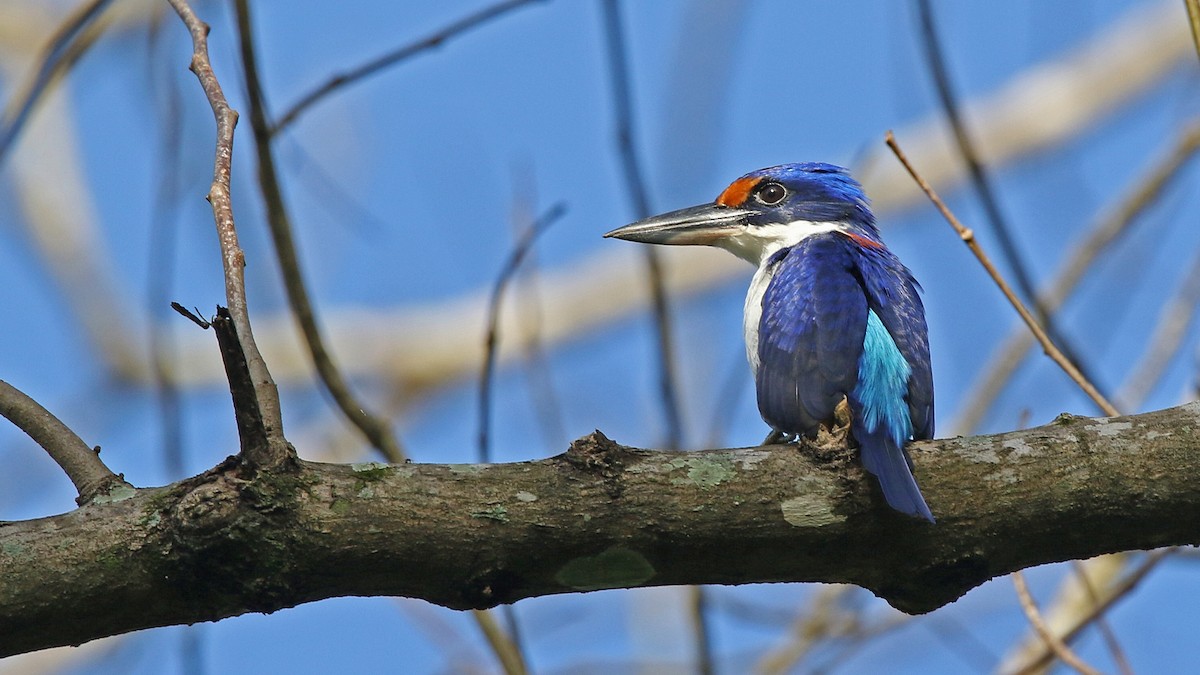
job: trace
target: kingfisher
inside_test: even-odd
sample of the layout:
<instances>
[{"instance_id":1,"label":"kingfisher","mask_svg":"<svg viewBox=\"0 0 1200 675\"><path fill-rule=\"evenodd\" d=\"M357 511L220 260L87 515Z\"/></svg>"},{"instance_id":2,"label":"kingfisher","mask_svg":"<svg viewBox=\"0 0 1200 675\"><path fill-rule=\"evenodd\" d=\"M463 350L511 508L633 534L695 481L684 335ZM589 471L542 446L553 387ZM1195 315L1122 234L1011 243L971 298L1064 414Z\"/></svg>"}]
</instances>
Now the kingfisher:
<instances>
[{"instance_id":1,"label":"kingfisher","mask_svg":"<svg viewBox=\"0 0 1200 675\"><path fill-rule=\"evenodd\" d=\"M863 467L877 478L886 502L896 511L935 522L916 482L905 444L934 436L934 397L926 321L918 284L909 269L883 244L863 188L844 168L832 164L811 162L774 166L749 173L732 182L713 202L639 220L603 235L642 243L718 246L758 266L745 300L744 329L747 355L754 378L760 415L773 430L764 444L815 436L822 426L835 429L848 407L849 432L857 443Z\"/></svg>"}]
</instances>

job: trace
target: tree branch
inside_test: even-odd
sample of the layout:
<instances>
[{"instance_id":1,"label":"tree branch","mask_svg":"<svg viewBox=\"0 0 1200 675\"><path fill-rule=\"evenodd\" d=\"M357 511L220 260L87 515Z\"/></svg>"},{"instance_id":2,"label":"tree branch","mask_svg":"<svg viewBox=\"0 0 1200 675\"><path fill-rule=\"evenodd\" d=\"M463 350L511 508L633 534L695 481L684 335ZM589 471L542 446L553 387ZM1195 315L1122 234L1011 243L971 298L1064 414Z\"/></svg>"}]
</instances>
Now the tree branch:
<instances>
[{"instance_id":1,"label":"tree branch","mask_svg":"<svg viewBox=\"0 0 1200 675\"><path fill-rule=\"evenodd\" d=\"M247 0L235 0L239 42L250 107L250 117L258 161L258 180L289 303L320 380L341 412L388 461L398 463L406 459L403 448L393 432L389 421L369 412L351 391L345 379L335 364L319 329L315 309L304 282L289 215L285 203L271 145L271 134L267 118L265 95L258 75L250 13Z\"/></svg>"},{"instance_id":2,"label":"tree branch","mask_svg":"<svg viewBox=\"0 0 1200 675\"><path fill-rule=\"evenodd\" d=\"M4 160L8 151L16 141L38 102L58 76L67 70L94 42L99 35L98 30L89 33L89 29L95 26L98 18L107 8L112 0L90 0L75 9L59 27L49 41L33 79L21 94L11 99L0 126L0 164Z\"/></svg>"},{"instance_id":3,"label":"tree branch","mask_svg":"<svg viewBox=\"0 0 1200 675\"><path fill-rule=\"evenodd\" d=\"M975 256L1042 346L1047 356L1057 364L1104 413L1114 416L1120 413L1080 371L1076 365L1055 345L1046 332L998 272L975 238L972 230L962 225L928 183L909 162L897 143L890 130L886 135L886 142L917 183Z\"/></svg>"},{"instance_id":4,"label":"tree branch","mask_svg":"<svg viewBox=\"0 0 1200 675\"><path fill-rule=\"evenodd\" d=\"M1083 377L1100 390L1094 371L1082 361L1081 353L1060 329L1053 315L1036 291L1028 265L1018 246L1011 224L1002 211L991 177L986 169L961 113L961 106L950 80L949 69L941 46L930 0L917 0L918 21L922 35L922 42L939 100L975 193L1023 300L1031 304L1036 318L1052 342L1060 348L1066 358L1077 367Z\"/></svg>"},{"instance_id":5,"label":"tree branch","mask_svg":"<svg viewBox=\"0 0 1200 675\"><path fill-rule=\"evenodd\" d=\"M1116 551L1200 543L1200 530L1191 516L1200 506L1200 469L1193 459L1200 446L1200 402L1176 408L1132 417L1094 419L1064 415L1043 427L1004 434L915 443L912 451L918 481L940 517L936 527L890 512L851 454L788 446L683 453L629 449L594 433L555 458L503 465L334 465L306 463L293 473L250 472L235 460L188 480L114 503L88 506L62 516L0 525L0 656L149 627L214 620L251 611L267 612L329 597L391 595L419 598L452 608L481 608L554 593L656 585L804 581L855 583L908 612L930 612L996 576L1026 567Z\"/></svg>"},{"instance_id":6,"label":"tree branch","mask_svg":"<svg viewBox=\"0 0 1200 675\"><path fill-rule=\"evenodd\" d=\"M303 95L283 113L275 124L270 127L269 134L275 136L289 126L310 107L344 87L374 75L391 66L424 51L439 47L452 38L513 10L529 4L536 0L504 0L460 19L413 43L401 47L337 75Z\"/></svg>"},{"instance_id":7,"label":"tree branch","mask_svg":"<svg viewBox=\"0 0 1200 675\"><path fill-rule=\"evenodd\" d=\"M112 490L119 487L131 490L131 486L105 466L98 456L98 448L94 449L88 446L67 426L37 402L5 381L0 380L0 414L28 435L51 456L54 461L62 468L78 491L77 504L83 505L102 495L110 495Z\"/></svg>"},{"instance_id":8,"label":"tree branch","mask_svg":"<svg viewBox=\"0 0 1200 675\"><path fill-rule=\"evenodd\" d=\"M603 17L609 76L611 81L616 128L615 139L625 185L637 219L651 216L646 183L636 147L633 104L619 0L600 0ZM670 448L680 448L683 442L683 426L676 365L675 340L671 318L669 298L664 279L665 274L660 252L654 247L643 247L642 256L644 260L653 311L657 351L658 385L665 425L665 444Z\"/></svg>"},{"instance_id":9,"label":"tree branch","mask_svg":"<svg viewBox=\"0 0 1200 675\"><path fill-rule=\"evenodd\" d=\"M199 80L212 109L217 127L214 175L208 196L214 215L222 256L228 309L253 382L262 421L271 444L270 451L280 460L287 459L288 453L282 430L282 417L277 388L255 343L249 318L244 279L245 256L239 244L233 216L230 186L234 131L239 114L229 106L209 60L207 41L209 27L197 17L186 0L168 0L190 32L193 45L193 55L190 68Z\"/></svg>"}]
</instances>

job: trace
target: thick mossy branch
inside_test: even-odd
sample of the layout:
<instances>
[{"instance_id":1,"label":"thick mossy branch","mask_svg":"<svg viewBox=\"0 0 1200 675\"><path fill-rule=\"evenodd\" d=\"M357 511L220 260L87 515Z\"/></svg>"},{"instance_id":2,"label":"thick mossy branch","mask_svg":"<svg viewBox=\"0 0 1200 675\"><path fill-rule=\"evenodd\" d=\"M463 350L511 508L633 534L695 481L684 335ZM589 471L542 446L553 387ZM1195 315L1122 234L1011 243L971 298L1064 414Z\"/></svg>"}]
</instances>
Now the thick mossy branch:
<instances>
[{"instance_id":1,"label":"thick mossy branch","mask_svg":"<svg viewBox=\"0 0 1200 675\"><path fill-rule=\"evenodd\" d=\"M1170 410L1109 420L1064 416L1044 427L999 435L929 441L913 446L917 477L938 521L936 526L892 512L851 454L791 446L693 452L661 452L624 448L597 433L578 441L564 454L544 460L500 465L330 465L306 463L262 471L232 459L202 475L111 504L90 505L57 517L0 524L0 654L10 654L149 627L213 620L250 611L270 611L328 597L383 595L414 597L455 608L485 607L546 594L648 585L812 581L858 583L906 612L930 612L996 575L1039 564L1122 550L1200 543L1200 528L1193 517L1200 507L1200 403Z\"/></svg>"}]
</instances>

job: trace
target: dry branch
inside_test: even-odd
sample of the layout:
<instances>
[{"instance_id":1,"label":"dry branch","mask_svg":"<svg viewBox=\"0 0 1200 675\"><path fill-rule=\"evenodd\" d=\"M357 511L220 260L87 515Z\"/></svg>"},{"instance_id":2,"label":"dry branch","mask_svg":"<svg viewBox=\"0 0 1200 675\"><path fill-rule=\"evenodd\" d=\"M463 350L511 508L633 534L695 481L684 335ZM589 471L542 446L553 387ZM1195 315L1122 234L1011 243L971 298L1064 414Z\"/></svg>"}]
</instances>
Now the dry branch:
<instances>
[{"instance_id":1,"label":"dry branch","mask_svg":"<svg viewBox=\"0 0 1200 675\"><path fill-rule=\"evenodd\" d=\"M886 142L902 164L971 251L1042 346L1045 352L1097 405L1105 414L1117 416L1118 411L1096 388L1052 341L1046 332L996 269L976 239L972 230L963 226L928 183L909 162L890 131L886 135Z\"/></svg>"},{"instance_id":2,"label":"dry branch","mask_svg":"<svg viewBox=\"0 0 1200 675\"><path fill-rule=\"evenodd\" d=\"M265 96L259 75L249 6L247 0L237 0L235 4L240 48L249 101L252 130L258 162L258 182L267 213L267 218L290 307L299 326L319 378L341 412L389 462L402 462L405 454L388 421L369 412L353 393L326 346L319 327L315 309L306 286L278 172L276 168L266 108Z\"/></svg>"},{"instance_id":3,"label":"dry branch","mask_svg":"<svg viewBox=\"0 0 1200 675\"><path fill-rule=\"evenodd\" d=\"M1190 40L1177 3L1172 0L1132 11L1077 48L1027 69L999 88L963 105L977 138L982 160L997 168L1076 137L1101 116L1133 100L1193 56ZM407 392L431 386L441 386L478 372L481 365L477 336L485 331L487 288L432 306L361 310L331 308L324 316L330 350L341 356L340 367L348 376L373 375L390 377ZM544 344L555 345L647 307L652 300L644 288L644 264L630 251L606 251L544 272ZM721 251L663 250L666 291L671 294L700 292L749 273L744 263ZM960 184L966 173L956 157L951 134L940 116L897 131L912 154L928 166L926 178L945 189ZM291 316L259 317L256 328L262 351L270 356L273 372L281 383L311 381L313 374L306 348L296 340ZM886 153L871 153L856 170L881 217L912 205L922 194ZM190 332L181 336L179 382L182 387L209 386L224 382L220 363L212 354L210 341ZM515 310L502 318L501 332L517 339L529 331ZM132 363L120 372L148 382L153 373ZM499 352L502 362L519 355L519 338ZM87 291L87 285L72 284L71 293ZM102 306L96 301L75 303L78 307Z\"/></svg>"},{"instance_id":4,"label":"dry branch","mask_svg":"<svg viewBox=\"0 0 1200 675\"><path fill-rule=\"evenodd\" d=\"M845 454L817 454L792 446L678 453L625 449L597 434L576 442L566 454L545 460L499 465L306 465L293 474L250 473L232 460L200 476L111 504L91 505L61 516L0 525L0 652L14 653L155 626L206 621L344 595L395 595L420 598L452 608L480 608L540 595L607 588L681 584L816 581L858 584L908 612L930 612L995 576L1039 564L1132 549L1200 543L1200 530L1191 516L1199 507L1200 403L1132 417L1102 419L1062 416L1047 426L1007 434L922 442L912 447L917 476L940 517L934 526L890 512L854 460Z\"/></svg>"},{"instance_id":5,"label":"dry branch","mask_svg":"<svg viewBox=\"0 0 1200 675\"><path fill-rule=\"evenodd\" d=\"M278 391L254 340L250 321L244 277L245 257L238 241L231 200L231 180L234 131L239 114L229 106L209 59L207 37L210 27L198 18L186 0L169 0L191 35L193 52L190 68L200 82L216 120L216 135L213 179L207 197L212 207L223 263L227 308L220 308L215 326L221 345L221 354L233 398L243 455L252 465L262 467L280 466L293 460L296 455L283 436L282 415Z\"/></svg>"},{"instance_id":6,"label":"dry branch","mask_svg":"<svg viewBox=\"0 0 1200 675\"><path fill-rule=\"evenodd\" d=\"M133 489L122 478L108 469L98 456L98 448L94 449L88 446L67 426L37 402L8 383L0 380L0 415L6 418L32 438L62 468L78 491L77 504L89 503L97 497L110 494L114 488Z\"/></svg>"}]
</instances>

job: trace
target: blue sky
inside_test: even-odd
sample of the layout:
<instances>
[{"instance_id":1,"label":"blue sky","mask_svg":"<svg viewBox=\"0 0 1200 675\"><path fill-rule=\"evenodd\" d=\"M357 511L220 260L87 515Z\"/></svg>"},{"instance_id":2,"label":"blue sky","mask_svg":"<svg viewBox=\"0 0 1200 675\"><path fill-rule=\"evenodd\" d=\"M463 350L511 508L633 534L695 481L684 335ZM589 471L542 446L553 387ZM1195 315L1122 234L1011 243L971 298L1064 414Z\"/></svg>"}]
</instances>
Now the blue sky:
<instances>
[{"instance_id":1,"label":"blue sky","mask_svg":"<svg viewBox=\"0 0 1200 675\"><path fill-rule=\"evenodd\" d=\"M613 106L599 3L576 0L535 2L341 91L312 108L281 136L276 147L310 289L325 317L350 309L382 314L445 303L489 288L512 247L514 201L525 200L538 213L561 201L568 211L538 242L534 266L547 276L635 246L599 235L634 218L615 151ZM622 4L637 138L654 211L711 201L729 181L752 169L790 161L828 161L854 167L881 150L885 130L910 131L940 114L910 3L628 0ZM213 119L187 66L191 48L176 17L166 14L154 41L143 12L103 35L63 84L73 137L50 134L72 150L91 192L59 196L91 203L100 259L118 296L105 300L140 344L148 315L189 331L146 299L153 256L171 270L170 298L205 310L224 298L210 210L202 198L211 175ZM23 146L0 167L0 300L12 322L0 335L0 377L31 393L104 451L110 466L140 486L170 482L152 389L113 376L32 237L13 161L48 162L40 149ZM1200 107L1200 80L1194 52L1134 95L1052 144L990 169L1001 202L1035 282L1046 282L1073 246L1163 154ZM663 438L650 315L644 308L552 345L543 365L502 368L495 392L495 458L511 462L558 454L569 440L598 428L623 444L652 446ZM445 672L460 665L447 652L462 648L489 661L467 615L378 598L336 600L191 629L207 671L368 669ZM1114 392L1133 369L1200 244L1200 195L1195 167L1188 169L1088 277L1060 318L1104 388ZM941 430L956 418L982 367L1018 319L945 223L922 201L880 212L884 238L925 286ZM254 15L268 103L276 114L331 75L422 37L489 2L255 2ZM955 90L966 101L987 97L1042 63L1061 58L1102 32L1159 3L1126 1L934 3ZM679 591L618 592L527 600L517 605L534 668L545 672L689 658ZM741 310L749 266L736 280L673 298L686 444L702 448L716 419L726 444L750 445L762 438L741 343ZM1026 629L1007 579L881 637L841 667L848 672L956 672L988 669ZM254 181L253 150L229 3L197 2L197 11L212 24L213 65L241 119L232 188L254 316L277 316L286 308ZM1157 673L1191 661L1197 587L1189 558L1166 563L1111 618L1135 668ZM475 456L476 383L459 381L424 392L397 415L397 428L417 461L471 461ZM71 486L40 451L14 430L0 429L0 518L14 520L71 509ZM1093 415L1091 404L1046 360L1031 354L984 420L981 432L1045 423L1062 411ZM185 390L183 468L192 474L213 465L237 446L227 393L212 384ZM185 672L180 647L189 629L173 628L132 635L111 656L80 672ZM718 656L735 671L781 639L785 627L717 608L712 615ZM315 388L285 385L285 423L309 440L340 434L341 423ZM1168 371L1140 408L1161 409L1193 396L1196 330L1190 327ZM791 585L713 589L718 607L748 602L765 616L801 607L813 587ZM974 193L955 182L943 194L994 255L1000 255ZM1047 600L1064 571L1055 566L1031 573L1035 593ZM1089 635L1080 651L1106 670L1112 666L1097 636ZM382 407L387 387L359 372L353 382ZM162 210L154 206L168 169L178 181ZM155 231L174 233L173 253L150 248ZM22 80L5 68L0 95L7 102ZM179 124L178 146L164 145L165 118ZM863 593L857 598L873 617L890 611ZM555 401L561 423L545 423L546 396ZM964 656L960 630L984 647ZM668 264L703 265L708 258L672 257Z\"/></svg>"}]
</instances>

